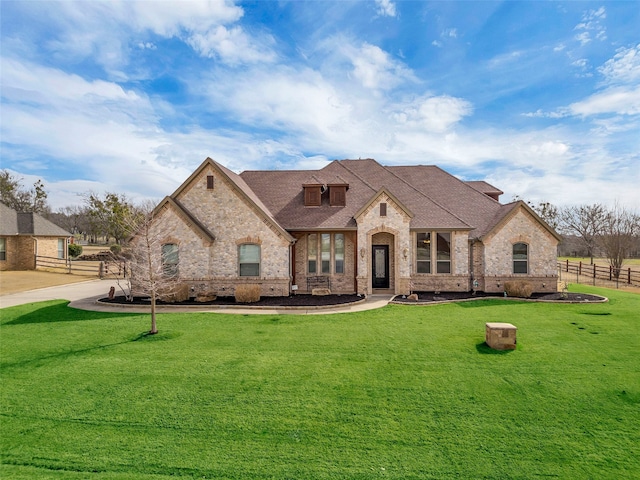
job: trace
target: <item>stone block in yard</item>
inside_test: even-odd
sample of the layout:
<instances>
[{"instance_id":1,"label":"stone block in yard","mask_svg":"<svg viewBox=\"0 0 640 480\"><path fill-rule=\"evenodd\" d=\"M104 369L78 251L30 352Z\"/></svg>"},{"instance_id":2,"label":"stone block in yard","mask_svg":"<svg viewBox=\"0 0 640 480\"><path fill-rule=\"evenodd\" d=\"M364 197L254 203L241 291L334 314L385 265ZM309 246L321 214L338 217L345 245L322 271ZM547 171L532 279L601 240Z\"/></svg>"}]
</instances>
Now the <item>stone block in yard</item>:
<instances>
[{"instance_id":1,"label":"stone block in yard","mask_svg":"<svg viewBox=\"0 0 640 480\"><path fill-rule=\"evenodd\" d=\"M330 295L331 293L330 289L326 288L313 288L312 291L312 295L315 296L321 296Z\"/></svg>"},{"instance_id":2,"label":"stone block in yard","mask_svg":"<svg viewBox=\"0 0 640 480\"><path fill-rule=\"evenodd\" d=\"M517 328L513 325L509 323L501 323L487 322L485 330L485 340L488 346L497 350L505 350L516 349L516 336Z\"/></svg>"}]
</instances>

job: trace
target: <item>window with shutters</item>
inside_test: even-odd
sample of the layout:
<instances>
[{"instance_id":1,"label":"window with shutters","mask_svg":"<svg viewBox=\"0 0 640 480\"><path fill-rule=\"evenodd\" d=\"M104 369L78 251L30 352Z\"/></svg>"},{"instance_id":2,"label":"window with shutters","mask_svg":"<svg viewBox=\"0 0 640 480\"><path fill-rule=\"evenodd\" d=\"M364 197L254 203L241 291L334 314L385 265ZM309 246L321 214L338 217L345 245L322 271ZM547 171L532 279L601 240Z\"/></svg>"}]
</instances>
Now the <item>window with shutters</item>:
<instances>
[{"instance_id":1,"label":"window with shutters","mask_svg":"<svg viewBox=\"0 0 640 480\"><path fill-rule=\"evenodd\" d=\"M386 217L387 215L387 203L380 203L380 216L382 217Z\"/></svg>"},{"instance_id":2,"label":"window with shutters","mask_svg":"<svg viewBox=\"0 0 640 480\"><path fill-rule=\"evenodd\" d=\"M212 175L207 175L207 190L213 190L214 188L214 176Z\"/></svg>"}]
</instances>

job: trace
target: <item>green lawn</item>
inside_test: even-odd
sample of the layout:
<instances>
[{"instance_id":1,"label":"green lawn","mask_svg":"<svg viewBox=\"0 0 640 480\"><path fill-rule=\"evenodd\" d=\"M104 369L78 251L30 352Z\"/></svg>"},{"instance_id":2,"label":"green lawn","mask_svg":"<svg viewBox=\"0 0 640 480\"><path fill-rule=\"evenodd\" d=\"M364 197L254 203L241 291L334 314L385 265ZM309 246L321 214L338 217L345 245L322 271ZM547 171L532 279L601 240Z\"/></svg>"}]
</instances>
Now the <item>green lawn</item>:
<instances>
[{"instance_id":1,"label":"green lawn","mask_svg":"<svg viewBox=\"0 0 640 480\"><path fill-rule=\"evenodd\" d=\"M428 307L392 305L379 310L351 314L299 316L207 314L160 314L158 336L141 336L149 326L148 316L77 311L57 301L0 310L1 370L0 445L2 458L0 478L103 479L227 478L232 479L453 479L521 479L548 477L568 479L631 479L640 477L640 295L578 286L581 292L605 293L612 301L595 305L564 305L490 300ZM484 323L503 320L518 326L518 350L498 353L484 346Z\"/></svg>"}]
</instances>

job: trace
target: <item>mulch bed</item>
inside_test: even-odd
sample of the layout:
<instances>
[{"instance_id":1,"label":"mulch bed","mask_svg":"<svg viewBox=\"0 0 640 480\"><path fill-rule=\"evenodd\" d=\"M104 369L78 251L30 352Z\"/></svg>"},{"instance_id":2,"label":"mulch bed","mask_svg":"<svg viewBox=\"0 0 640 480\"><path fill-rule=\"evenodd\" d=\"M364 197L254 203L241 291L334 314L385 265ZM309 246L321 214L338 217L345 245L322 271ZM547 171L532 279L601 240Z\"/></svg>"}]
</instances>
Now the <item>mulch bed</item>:
<instances>
[{"instance_id":1,"label":"mulch bed","mask_svg":"<svg viewBox=\"0 0 640 480\"><path fill-rule=\"evenodd\" d=\"M227 306L250 307L313 307L334 306L348 304L362 301L364 297L356 295L332 295L316 296L303 294L286 297L262 297L259 301L250 303L240 303L236 302L234 297L218 297L216 300L207 302L197 302L194 300L189 300L184 302L170 303L157 301L157 305L190 306ZM124 296L116 296L112 301L107 298L103 298L99 300L101 303L114 304L139 305L149 305L151 300L147 297L134 297L133 302L127 301Z\"/></svg>"},{"instance_id":2,"label":"mulch bed","mask_svg":"<svg viewBox=\"0 0 640 480\"><path fill-rule=\"evenodd\" d=\"M157 305L190 306L227 306L277 308L296 307L326 307L343 305L362 301L364 297L355 294L315 296L306 294L300 294L287 297L263 297L258 302L246 303L237 303L234 297L218 297L215 301L199 302L192 300L176 303L157 301ZM391 303L408 304L429 304L448 301L459 301L482 298L493 299L502 299L503 295L479 292L474 295L470 292L444 292L436 294L432 292L419 292L417 302L402 296L396 296ZM572 292L563 294L558 292L547 294L533 294L530 300L563 302L574 303L602 302L604 298L599 296ZM124 296L116 296L112 301L107 298L100 299L100 303L112 304L137 305L141 306L150 305L150 299L146 297L134 297L133 301L127 301Z\"/></svg>"},{"instance_id":3,"label":"mulch bed","mask_svg":"<svg viewBox=\"0 0 640 480\"><path fill-rule=\"evenodd\" d=\"M505 296L493 293L477 292L475 295L471 292L442 292L437 294L433 292L419 292L417 301L401 296L396 296L392 303L415 304L434 303L446 301L457 301L481 298L496 299L505 298ZM603 297L587 294L571 292L564 293L558 292L556 293L534 293L529 300L546 301L553 301L570 303L587 302L603 302ZM513 297L506 297L512 299L516 299Z\"/></svg>"}]
</instances>

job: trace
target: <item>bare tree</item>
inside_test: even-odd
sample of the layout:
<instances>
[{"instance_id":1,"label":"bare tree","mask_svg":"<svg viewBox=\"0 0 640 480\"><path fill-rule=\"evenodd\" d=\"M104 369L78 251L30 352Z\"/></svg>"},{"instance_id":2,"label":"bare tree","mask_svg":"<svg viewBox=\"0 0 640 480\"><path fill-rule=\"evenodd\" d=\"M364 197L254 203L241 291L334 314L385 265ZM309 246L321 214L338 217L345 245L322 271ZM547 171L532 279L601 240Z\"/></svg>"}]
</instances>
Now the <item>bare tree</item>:
<instances>
[{"instance_id":1,"label":"bare tree","mask_svg":"<svg viewBox=\"0 0 640 480\"><path fill-rule=\"evenodd\" d=\"M561 228L567 233L576 234L581 240L586 248L592 264L594 260L594 252L603 229L606 215L606 210L604 206L599 204L566 207L561 210L559 215Z\"/></svg>"},{"instance_id":2,"label":"bare tree","mask_svg":"<svg viewBox=\"0 0 640 480\"><path fill-rule=\"evenodd\" d=\"M178 256L177 245L165 242L170 236L171 230L166 226L166 222L158 221L158 216L162 214L162 210L154 209L148 205L129 214L125 221L124 229L132 234L123 253L127 260L128 268L127 280L129 284L130 297L131 301L134 294L150 297L151 328L148 334L154 334L158 333L156 318L156 306L158 299L180 300L179 296L184 294L185 285L180 281L178 266Z\"/></svg>"},{"instance_id":3,"label":"bare tree","mask_svg":"<svg viewBox=\"0 0 640 480\"><path fill-rule=\"evenodd\" d=\"M640 216L636 213L616 203L613 208L605 212L602 231L599 238L599 242L610 264L613 268L614 275L618 279L624 260L632 250L637 241L637 238L640 233Z\"/></svg>"}]
</instances>

